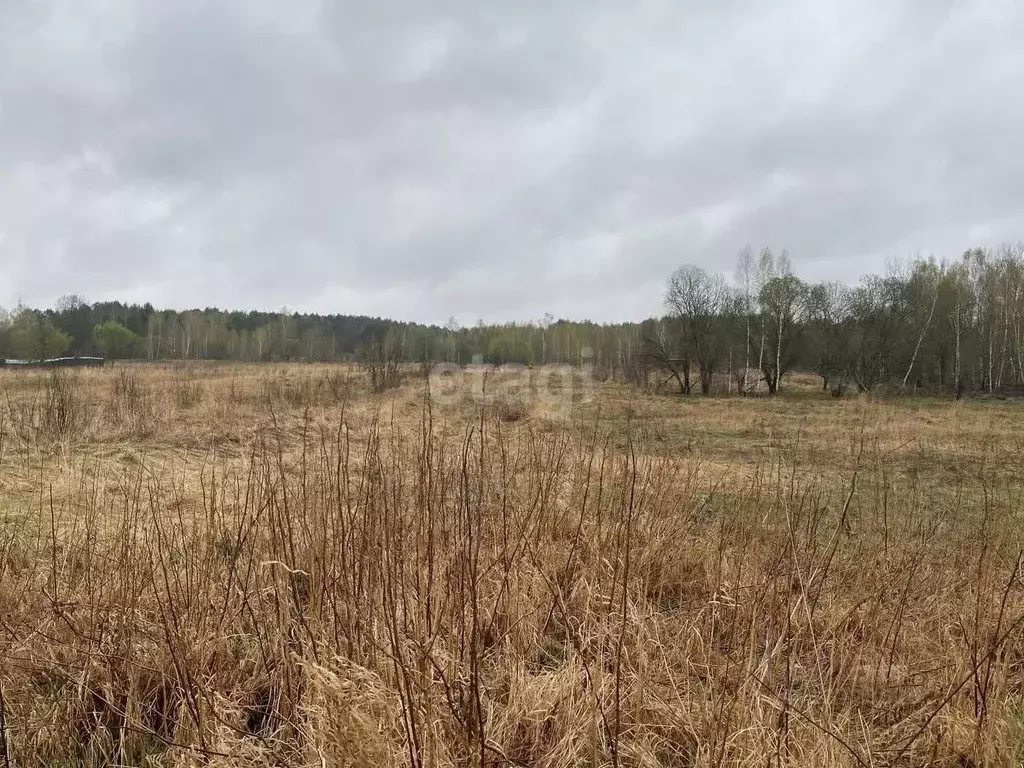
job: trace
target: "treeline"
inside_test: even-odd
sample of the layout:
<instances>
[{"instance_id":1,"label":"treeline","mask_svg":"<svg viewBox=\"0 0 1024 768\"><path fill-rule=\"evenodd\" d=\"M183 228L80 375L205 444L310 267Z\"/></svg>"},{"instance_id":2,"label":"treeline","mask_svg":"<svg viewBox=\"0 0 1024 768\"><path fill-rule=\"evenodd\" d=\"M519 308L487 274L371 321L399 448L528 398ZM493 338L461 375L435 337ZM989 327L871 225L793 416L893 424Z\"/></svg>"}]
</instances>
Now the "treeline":
<instances>
[{"instance_id":1,"label":"treeline","mask_svg":"<svg viewBox=\"0 0 1024 768\"><path fill-rule=\"evenodd\" d=\"M535 322L463 327L451 319L445 326L415 324L363 316L305 314L290 312L237 312L211 308L180 311L154 309L150 304L140 305L105 302L90 304L78 296L61 297L54 308L43 311L20 306L10 314L0 314L0 357L35 359L65 355L150 360L226 360L256 362L293 361L328 362L362 360L370 348L387 339L387 350L405 362L451 362L465 364L478 360L498 364L579 363L587 358L586 348L599 349L602 364L617 365L640 348L639 324L610 325L545 318Z\"/></svg>"},{"instance_id":2,"label":"treeline","mask_svg":"<svg viewBox=\"0 0 1024 768\"><path fill-rule=\"evenodd\" d=\"M691 266L680 267L668 278L663 315L638 323L602 324L545 318L533 322L463 327L452 320L444 326L413 324L362 316L226 311L214 308L177 311L113 302L89 303L77 296L64 296L52 310L21 308L0 315L0 357L31 359L68 355L157 360L311 361L472 362L540 364L592 364L602 376L617 376L646 387L670 386L683 393L778 391L790 371L801 370L820 374L823 388L836 395L885 387L962 394L967 391L1000 392L1024 389L1024 245L1015 242L992 249L971 249L955 260L917 259L891 265L884 275L868 275L852 286L836 282L809 283L794 274L786 253L743 251L730 275L713 273Z\"/></svg>"},{"instance_id":3,"label":"treeline","mask_svg":"<svg viewBox=\"0 0 1024 768\"><path fill-rule=\"evenodd\" d=\"M901 390L947 391L959 396L966 391L1000 392L1024 388L1024 245L1015 242L992 250L972 249L950 264L929 258L891 265L886 274L865 276L856 287L834 282L808 283L793 274L788 257L765 248L757 258L749 249L741 253L732 280L685 265L670 276L665 298L668 315L645 328L645 364L677 384L681 392L711 391L726 373L726 386L743 392L757 387L776 392L788 371L809 370L821 376L823 388L838 397L851 390L871 391L882 385Z\"/></svg>"}]
</instances>

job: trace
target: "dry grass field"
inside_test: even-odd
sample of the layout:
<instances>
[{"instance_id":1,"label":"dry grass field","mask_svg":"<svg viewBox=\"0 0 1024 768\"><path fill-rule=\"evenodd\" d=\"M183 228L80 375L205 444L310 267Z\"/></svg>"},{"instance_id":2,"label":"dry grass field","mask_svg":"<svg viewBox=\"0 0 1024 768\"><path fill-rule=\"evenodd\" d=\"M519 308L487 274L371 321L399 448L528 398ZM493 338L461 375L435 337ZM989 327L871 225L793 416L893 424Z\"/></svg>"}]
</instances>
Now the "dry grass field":
<instances>
[{"instance_id":1,"label":"dry grass field","mask_svg":"<svg viewBox=\"0 0 1024 768\"><path fill-rule=\"evenodd\" d=\"M361 371L338 366L127 366L69 373L0 372L0 766L10 766L711 766L1019 766L1024 764L1024 456L1024 409L1014 402L823 397L808 378L775 399L653 396L613 383L558 391L553 398L479 402L467 393L430 398L422 376L384 394L372 394Z\"/></svg>"}]
</instances>

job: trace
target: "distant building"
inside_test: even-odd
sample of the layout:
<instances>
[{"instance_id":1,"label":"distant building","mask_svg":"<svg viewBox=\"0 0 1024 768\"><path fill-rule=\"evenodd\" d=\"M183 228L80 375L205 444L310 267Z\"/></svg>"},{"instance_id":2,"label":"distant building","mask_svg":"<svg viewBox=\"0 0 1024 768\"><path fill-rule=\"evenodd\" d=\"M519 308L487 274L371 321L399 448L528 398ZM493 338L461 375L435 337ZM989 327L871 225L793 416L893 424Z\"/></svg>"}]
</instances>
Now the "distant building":
<instances>
[{"instance_id":1,"label":"distant building","mask_svg":"<svg viewBox=\"0 0 1024 768\"><path fill-rule=\"evenodd\" d=\"M69 367L102 367L105 363L105 359L98 357L62 357L60 358L53 358L37 361L33 361L14 359L6 359L0 358L0 367L25 368L46 368Z\"/></svg>"}]
</instances>

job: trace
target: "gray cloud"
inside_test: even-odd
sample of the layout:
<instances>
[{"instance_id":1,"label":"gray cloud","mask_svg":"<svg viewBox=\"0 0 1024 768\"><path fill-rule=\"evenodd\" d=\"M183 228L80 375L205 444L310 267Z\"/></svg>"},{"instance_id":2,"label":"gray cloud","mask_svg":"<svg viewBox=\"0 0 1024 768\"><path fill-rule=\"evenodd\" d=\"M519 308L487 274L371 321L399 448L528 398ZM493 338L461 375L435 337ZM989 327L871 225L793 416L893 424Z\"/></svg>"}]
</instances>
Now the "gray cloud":
<instances>
[{"instance_id":1,"label":"gray cloud","mask_svg":"<svg viewBox=\"0 0 1024 768\"><path fill-rule=\"evenodd\" d=\"M798 271L810 278L854 279L892 257L923 253L952 258L968 246L1024 237L1024 161L1016 150L1024 120L1017 91L1024 78L1024 8L1012 0L841 3L833 0L788 0L776 4L647 2L387 3L239 0L138 3L127 0L41 0L0 5L0 303L48 304L65 291L179 307L211 305L382 314L426 321L535 318L544 313L598 319L638 319L658 310L665 276L681 262L729 271L744 244L787 248Z\"/></svg>"}]
</instances>

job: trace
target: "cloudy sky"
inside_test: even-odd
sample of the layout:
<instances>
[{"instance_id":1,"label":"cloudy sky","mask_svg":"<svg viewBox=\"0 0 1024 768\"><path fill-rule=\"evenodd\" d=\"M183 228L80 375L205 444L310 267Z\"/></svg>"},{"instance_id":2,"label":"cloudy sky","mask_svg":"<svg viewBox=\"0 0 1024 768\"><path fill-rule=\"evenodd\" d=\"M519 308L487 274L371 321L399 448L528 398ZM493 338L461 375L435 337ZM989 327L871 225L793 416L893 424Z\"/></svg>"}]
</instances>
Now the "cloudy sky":
<instances>
[{"instance_id":1,"label":"cloudy sky","mask_svg":"<svg viewBox=\"0 0 1024 768\"><path fill-rule=\"evenodd\" d=\"M916 252L952 258L968 246L1024 237L1024 4L1011 0L835 0L729 1L495 0L350 2L341 0L0 0L0 305L49 305L64 292L177 307L277 308L381 315L435 322L541 318L542 314L599 320L640 319L659 310L665 277L682 263L729 271L741 246L786 248L801 276L849 280Z\"/></svg>"}]
</instances>

